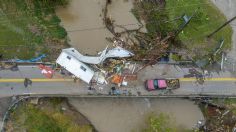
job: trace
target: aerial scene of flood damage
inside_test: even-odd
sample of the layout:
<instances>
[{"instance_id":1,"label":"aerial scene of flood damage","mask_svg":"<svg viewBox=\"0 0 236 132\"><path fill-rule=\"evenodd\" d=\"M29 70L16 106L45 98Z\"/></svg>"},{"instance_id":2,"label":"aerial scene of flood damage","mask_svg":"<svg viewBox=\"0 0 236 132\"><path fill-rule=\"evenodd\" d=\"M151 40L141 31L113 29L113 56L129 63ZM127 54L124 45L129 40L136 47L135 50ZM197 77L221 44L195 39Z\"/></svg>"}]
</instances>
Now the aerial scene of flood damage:
<instances>
[{"instance_id":1,"label":"aerial scene of flood damage","mask_svg":"<svg viewBox=\"0 0 236 132\"><path fill-rule=\"evenodd\" d=\"M236 0L0 0L0 132L236 132Z\"/></svg>"}]
</instances>

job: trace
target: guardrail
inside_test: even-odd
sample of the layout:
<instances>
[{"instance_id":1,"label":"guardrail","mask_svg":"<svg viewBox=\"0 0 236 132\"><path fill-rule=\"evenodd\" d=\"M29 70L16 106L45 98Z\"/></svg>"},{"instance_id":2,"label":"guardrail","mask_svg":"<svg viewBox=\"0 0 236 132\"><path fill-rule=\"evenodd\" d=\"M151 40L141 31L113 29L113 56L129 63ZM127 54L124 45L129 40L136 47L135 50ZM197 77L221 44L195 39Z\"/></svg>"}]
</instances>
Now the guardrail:
<instances>
[{"instance_id":1,"label":"guardrail","mask_svg":"<svg viewBox=\"0 0 236 132\"><path fill-rule=\"evenodd\" d=\"M197 94L181 95L103 95L105 94L97 95L83 95L61 94L29 94L21 95L21 96L34 97L66 97L85 98L206 98L204 97L213 98L236 98L236 95L225 95L209 94Z\"/></svg>"}]
</instances>

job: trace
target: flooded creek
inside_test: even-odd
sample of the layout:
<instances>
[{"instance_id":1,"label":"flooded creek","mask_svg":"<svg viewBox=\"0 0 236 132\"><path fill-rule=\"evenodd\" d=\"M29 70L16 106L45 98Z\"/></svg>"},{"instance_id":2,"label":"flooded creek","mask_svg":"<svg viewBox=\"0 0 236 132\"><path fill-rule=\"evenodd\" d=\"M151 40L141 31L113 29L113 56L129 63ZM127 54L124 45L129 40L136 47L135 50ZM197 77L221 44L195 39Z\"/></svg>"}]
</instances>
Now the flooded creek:
<instances>
[{"instance_id":1,"label":"flooded creek","mask_svg":"<svg viewBox=\"0 0 236 132\"><path fill-rule=\"evenodd\" d=\"M56 13L62 21L62 23L63 27L67 30L69 38L69 42L71 46L76 48L83 53L89 54L93 55L102 50L109 44L107 40L106 41L106 37L112 37L112 34L106 29L104 24L103 21L103 10L105 6L105 0L71 0L67 6L65 7L61 7L56 10Z\"/></svg>"},{"instance_id":2,"label":"flooded creek","mask_svg":"<svg viewBox=\"0 0 236 132\"><path fill-rule=\"evenodd\" d=\"M100 51L104 49L108 45L112 44L105 39L113 36L105 27L104 20L103 22L104 16L104 12L106 1L104 0L71 0L66 7L61 7L56 10L56 14L58 15L62 22L61 23L63 27L67 30L69 39L69 44L73 47L77 48L81 52L85 54L95 55ZM114 22L115 27L115 31L118 32L124 31L124 29L120 27L116 26L117 25L125 27L127 29L131 30L139 28L140 24L136 19L131 12L133 5L133 0L115 0L117 1L112 1L112 3L108 5L107 10L108 8L107 16L111 18Z\"/></svg>"},{"instance_id":3,"label":"flooded creek","mask_svg":"<svg viewBox=\"0 0 236 132\"><path fill-rule=\"evenodd\" d=\"M197 121L203 119L203 115L197 105L195 105L192 101L181 99L172 99L150 98L152 99L144 98L86 98L70 98L69 101L74 107L89 119L98 131L105 132L121 132L139 131L145 126L144 124L148 114L153 113L165 113L169 115L175 121L177 125L185 127L191 129Z\"/></svg>"},{"instance_id":4,"label":"flooded creek","mask_svg":"<svg viewBox=\"0 0 236 132\"><path fill-rule=\"evenodd\" d=\"M112 3L108 5L108 13L107 15L113 19L115 25L117 25L124 27L129 30L138 29L140 24L139 23L132 13L131 10L133 7L133 0L115 0L111 2ZM121 32L125 30L121 28L115 26L115 31L117 32Z\"/></svg>"}]
</instances>

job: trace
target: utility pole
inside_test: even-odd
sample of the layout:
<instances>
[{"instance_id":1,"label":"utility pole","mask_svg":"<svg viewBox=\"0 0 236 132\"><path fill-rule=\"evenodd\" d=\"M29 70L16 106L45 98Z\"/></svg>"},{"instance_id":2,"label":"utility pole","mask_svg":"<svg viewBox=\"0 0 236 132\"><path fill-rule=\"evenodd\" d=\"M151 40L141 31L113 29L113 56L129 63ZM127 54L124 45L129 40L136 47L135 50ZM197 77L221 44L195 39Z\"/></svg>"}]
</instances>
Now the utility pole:
<instances>
[{"instance_id":1,"label":"utility pole","mask_svg":"<svg viewBox=\"0 0 236 132\"><path fill-rule=\"evenodd\" d=\"M206 37L210 38L211 37L220 30L231 22L236 19L236 16L232 18L226 22L218 28L213 32Z\"/></svg>"},{"instance_id":2,"label":"utility pole","mask_svg":"<svg viewBox=\"0 0 236 132\"><path fill-rule=\"evenodd\" d=\"M224 62L225 58L224 53L222 53L221 66L221 70L223 70L224 66Z\"/></svg>"}]
</instances>

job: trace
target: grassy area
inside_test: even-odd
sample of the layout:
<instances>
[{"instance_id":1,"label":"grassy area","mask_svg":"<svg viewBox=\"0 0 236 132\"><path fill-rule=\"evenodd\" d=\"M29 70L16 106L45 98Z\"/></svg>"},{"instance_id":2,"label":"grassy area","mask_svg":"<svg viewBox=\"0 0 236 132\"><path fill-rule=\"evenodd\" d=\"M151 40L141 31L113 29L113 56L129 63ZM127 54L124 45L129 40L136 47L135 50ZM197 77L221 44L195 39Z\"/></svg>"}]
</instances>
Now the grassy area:
<instances>
[{"instance_id":1,"label":"grassy area","mask_svg":"<svg viewBox=\"0 0 236 132\"><path fill-rule=\"evenodd\" d=\"M166 10L168 13L169 19L172 20L176 18L185 14L189 16L193 15L196 10L196 14L191 21L187 27L180 33L178 37L182 42L187 49L198 55L198 57L201 57L213 51L218 45L218 41L223 38L225 41L224 45L224 49L228 49L231 48L232 32L231 26L227 26L213 36L211 40L205 38L208 35L220 26L225 22L227 21L224 15L208 0L174 0L167 0L166 6ZM172 23L174 27L178 27L183 21L177 21Z\"/></svg>"},{"instance_id":2,"label":"grassy area","mask_svg":"<svg viewBox=\"0 0 236 132\"><path fill-rule=\"evenodd\" d=\"M15 109L12 113L10 117L10 121L7 124L7 131L20 131L41 132L91 132L94 131L90 125L83 125L79 124L77 120L82 120L80 119L76 119L78 118L77 114L72 111L68 110L67 106L65 111L61 110L61 103L57 105L57 107L53 106L49 103L40 106L36 106L28 103L20 105L16 110Z\"/></svg>"},{"instance_id":3,"label":"grassy area","mask_svg":"<svg viewBox=\"0 0 236 132\"><path fill-rule=\"evenodd\" d=\"M217 104L221 104L222 105L223 104L229 108L233 113L235 116L236 114L236 99L232 98L227 98L225 99L214 99L213 102Z\"/></svg>"},{"instance_id":4,"label":"grassy area","mask_svg":"<svg viewBox=\"0 0 236 132\"><path fill-rule=\"evenodd\" d=\"M146 1L136 3L132 11L136 18L145 20L146 24L146 27L148 31L148 37L155 38L159 33L164 38L168 33L177 31L180 26L184 22L182 17L184 14L190 17L196 12L196 14L191 20L189 24L179 34L176 38L171 44L179 47L181 43L181 48L186 50L189 56L195 58L193 59L198 59L207 56L211 53L217 48L218 48L220 39L224 38L224 43L223 50L231 48L231 44L232 30L230 26L226 26L212 37L208 40L206 36L208 35L224 23L226 20L225 16L208 0L167 0L163 7Z\"/></svg>"},{"instance_id":5,"label":"grassy area","mask_svg":"<svg viewBox=\"0 0 236 132\"><path fill-rule=\"evenodd\" d=\"M167 115L163 113L162 113L158 115L153 114L149 115L146 122L146 128L145 128L141 131L146 132L191 132L194 130L189 130L184 128L180 126L176 126L175 121L174 123L174 119Z\"/></svg>"},{"instance_id":6,"label":"grassy area","mask_svg":"<svg viewBox=\"0 0 236 132\"><path fill-rule=\"evenodd\" d=\"M60 19L56 16L55 11L56 6L66 5L67 0L56 0L58 1L50 0L45 0L41 1L37 0L0 0L0 29L1 27L0 36L0 54L3 54L4 59L20 58L21 59L28 59L43 53L51 55L54 55L56 51L60 50L62 47L66 46L66 38L67 34L64 28L60 27ZM53 52L52 52L51 48L54 48ZM54 56L50 57L54 59Z\"/></svg>"}]
</instances>

